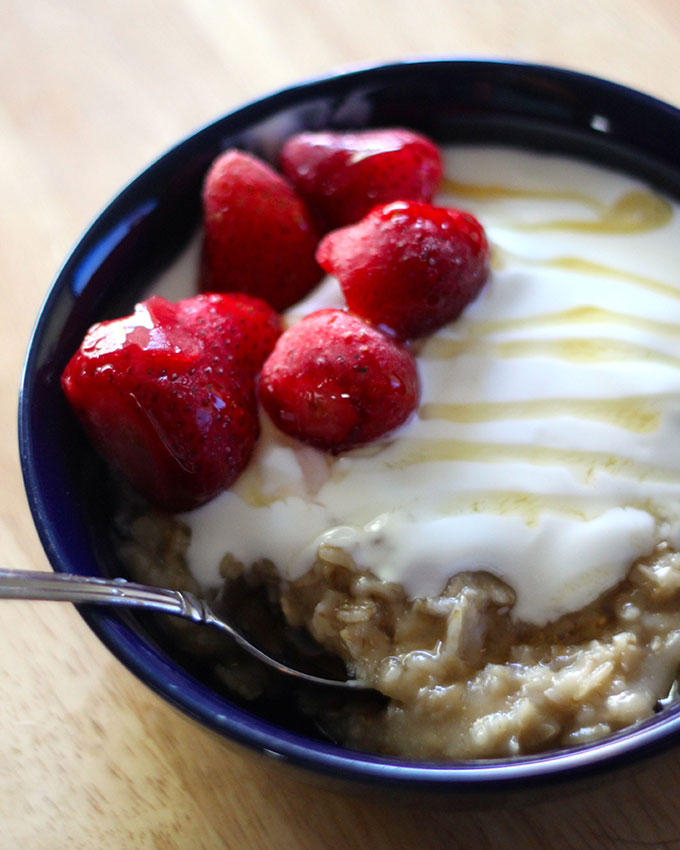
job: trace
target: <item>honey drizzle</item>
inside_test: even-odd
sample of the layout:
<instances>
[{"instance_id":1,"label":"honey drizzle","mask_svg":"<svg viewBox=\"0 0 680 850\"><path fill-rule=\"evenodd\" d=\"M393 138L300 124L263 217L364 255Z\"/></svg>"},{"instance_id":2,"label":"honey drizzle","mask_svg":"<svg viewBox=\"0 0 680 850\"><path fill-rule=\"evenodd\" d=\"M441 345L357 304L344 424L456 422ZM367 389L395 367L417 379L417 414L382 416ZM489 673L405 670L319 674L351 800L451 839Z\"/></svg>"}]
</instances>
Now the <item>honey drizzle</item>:
<instances>
[{"instance_id":1,"label":"honey drizzle","mask_svg":"<svg viewBox=\"0 0 680 850\"><path fill-rule=\"evenodd\" d=\"M507 420L551 418L566 416L601 422L639 434L653 433L659 426L661 414L661 397L632 396L627 398L597 399L553 398L513 402L483 402L463 404L424 403L418 413L420 420L434 420L441 419L457 423L477 423ZM680 394L670 398L680 401Z\"/></svg>"},{"instance_id":2,"label":"honey drizzle","mask_svg":"<svg viewBox=\"0 0 680 850\"><path fill-rule=\"evenodd\" d=\"M551 201L568 200L578 202L588 207L596 216L591 219L557 219L535 223L512 222L507 225L513 229L528 231L562 230L598 234L631 234L642 233L663 227L671 220L673 213L672 205L668 201L649 191L635 190L624 194L609 206L585 194L576 192L518 189L493 185L481 185L464 183L445 178L444 189L452 194L483 200L520 199L531 199Z\"/></svg>"},{"instance_id":3,"label":"honey drizzle","mask_svg":"<svg viewBox=\"0 0 680 850\"><path fill-rule=\"evenodd\" d=\"M556 496L548 494L539 494L508 490L489 490L457 494L440 505L441 514L451 516L471 513L520 516L527 525L534 525L538 523L542 514L546 512L572 517L584 521L596 518L602 511L602 507L596 499L589 504L585 503L582 496ZM645 500L631 500L628 506L641 510L651 511L655 509Z\"/></svg>"},{"instance_id":4,"label":"honey drizzle","mask_svg":"<svg viewBox=\"0 0 680 850\"><path fill-rule=\"evenodd\" d=\"M618 312L592 305L585 305L565 310L510 319L487 321L467 322L464 326L466 335L476 338L506 331L541 328L562 324L613 324L625 326L660 335L670 336L677 339L680 329L677 324ZM423 352L427 352L437 339L433 338L421 347Z\"/></svg>"},{"instance_id":5,"label":"honey drizzle","mask_svg":"<svg viewBox=\"0 0 680 850\"><path fill-rule=\"evenodd\" d=\"M610 266L573 256L561 256L544 259L537 259L515 254L494 244L493 248L494 266L495 270L501 270L508 265L510 261L518 262L526 265L540 266L574 273L617 278L652 292L675 299L680 299L680 288L644 275L640 275Z\"/></svg>"},{"instance_id":6,"label":"honey drizzle","mask_svg":"<svg viewBox=\"0 0 680 850\"><path fill-rule=\"evenodd\" d=\"M535 190L524 188L509 187L497 184L480 184L458 181L449 177L445 177L442 186L444 192L483 201L494 201L508 199L563 200L579 202L589 207L598 214L602 215L608 207L598 199L581 192L549 190Z\"/></svg>"},{"instance_id":7,"label":"honey drizzle","mask_svg":"<svg viewBox=\"0 0 680 850\"><path fill-rule=\"evenodd\" d=\"M442 338L430 340L419 355L424 359L437 360L446 359L463 354L482 356L496 356L502 358L548 357L578 363L641 361L657 363L680 368L680 358L648 347L625 341L601 337L589 338L578 338L514 340L502 342L480 342L471 337L462 339Z\"/></svg>"},{"instance_id":8,"label":"honey drizzle","mask_svg":"<svg viewBox=\"0 0 680 850\"><path fill-rule=\"evenodd\" d=\"M648 481L678 483L678 474L667 469L639 463L631 459L605 452L562 449L544 446L471 441L452 439L435 439L403 438L400 443L398 456L385 461L391 469L404 469L417 464L436 462L519 463L567 468L574 473L578 473L585 482L590 481L599 471L639 481Z\"/></svg>"}]
</instances>

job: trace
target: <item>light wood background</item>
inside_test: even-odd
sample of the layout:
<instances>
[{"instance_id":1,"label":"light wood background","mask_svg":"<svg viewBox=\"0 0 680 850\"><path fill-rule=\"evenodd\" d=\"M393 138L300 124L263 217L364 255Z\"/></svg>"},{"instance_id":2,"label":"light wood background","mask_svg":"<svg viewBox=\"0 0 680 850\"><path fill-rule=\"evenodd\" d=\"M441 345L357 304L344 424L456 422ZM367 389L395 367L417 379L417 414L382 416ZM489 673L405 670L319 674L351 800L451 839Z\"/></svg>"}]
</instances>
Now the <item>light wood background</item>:
<instances>
[{"instance_id":1,"label":"light wood background","mask_svg":"<svg viewBox=\"0 0 680 850\"><path fill-rule=\"evenodd\" d=\"M680 105L680 1L669 0L346 0L0 0L0 539L3 563L14 568L47 568L23 494L15 436L16 401L21 364L30 329L48 285L83 228L124 182L177 139L237 104L297 80L338 67L412 56L448 55L516 58L558 64L610 77ZM1 602L0 607L0 677L0 849L62 850L250 848L361 848L401 850L408 848L575 848L680 848L680 812L677 802L680 756L670 755L598 792L540 805L473 813L430 813L331 793L305 784L263 761L217 747L207 734L170 710L109 655L69 605Z\"/></svg>"}]
</instances>

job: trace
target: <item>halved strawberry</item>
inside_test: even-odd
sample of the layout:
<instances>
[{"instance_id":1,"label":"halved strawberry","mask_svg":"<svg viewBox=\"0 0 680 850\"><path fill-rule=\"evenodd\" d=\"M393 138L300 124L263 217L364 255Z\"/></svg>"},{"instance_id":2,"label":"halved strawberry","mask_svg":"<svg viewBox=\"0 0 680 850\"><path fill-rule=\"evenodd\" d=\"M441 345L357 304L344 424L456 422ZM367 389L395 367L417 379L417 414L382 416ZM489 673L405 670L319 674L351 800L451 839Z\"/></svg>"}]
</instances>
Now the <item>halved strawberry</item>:
<instances>
[{"instance_id":1,"label":"halved strawberry","mask_svg":"<svg viewBox=\"0 0 680 850\"><path fill-rule=\"evenodd\" d=\"M443 169L441 155L435 144L427 138L410 130L397 128L347 132L306 132L293 136L285 143L280 156L280 167L297 191L326 224L326 229L341 227L358 221L376 205L400 199L409 199L430 202L441 184Z\"/></svg>"}]
</instances>

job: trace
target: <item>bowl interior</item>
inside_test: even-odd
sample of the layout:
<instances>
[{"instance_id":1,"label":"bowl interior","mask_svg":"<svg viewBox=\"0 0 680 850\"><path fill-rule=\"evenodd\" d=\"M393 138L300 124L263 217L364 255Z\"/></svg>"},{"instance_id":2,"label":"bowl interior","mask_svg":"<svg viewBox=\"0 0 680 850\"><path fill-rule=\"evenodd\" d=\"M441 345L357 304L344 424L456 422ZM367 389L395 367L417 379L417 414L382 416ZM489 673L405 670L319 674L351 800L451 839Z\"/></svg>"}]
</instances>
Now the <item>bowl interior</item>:
<instances>
[{"instance_id":1,"label":"bowl interior","mask_svg":"<svg viewBox=\"0 0 680 850\"><path fill-rule=\"evenodd\" d=\"M128 313L144 288L179 255L199 225L201 181L212 159L225 147L242 147L273 161L284 138L302 129L404 126L425 132L440 142L491 143L577 155L638 175L668 194L680 197L680 112L631 90L569 71L499 62L438 61L403 63L313 81L249 105L203 129L166 154L132 182L93 223L59 273L38 320L26 362L19 411L21 460L32 513L49 559L55 570L85 574L120 574L123 570L107 544L112 508L106 472L81 435L62 396L58 378L92 322ZM129 668L176 706L214 730L254 748L327 773L388 784L414 783L464 791L483 783L500 787L562 779L654 751L680 724L677 711L589 748L512 761L437 765L400 762L341 750L318 736L313 727L282 701L253 708L215 692L206 673L172 651L149 624L133 617L92 609L82 612L96 633Z\"/></svg>"}]
</instances>

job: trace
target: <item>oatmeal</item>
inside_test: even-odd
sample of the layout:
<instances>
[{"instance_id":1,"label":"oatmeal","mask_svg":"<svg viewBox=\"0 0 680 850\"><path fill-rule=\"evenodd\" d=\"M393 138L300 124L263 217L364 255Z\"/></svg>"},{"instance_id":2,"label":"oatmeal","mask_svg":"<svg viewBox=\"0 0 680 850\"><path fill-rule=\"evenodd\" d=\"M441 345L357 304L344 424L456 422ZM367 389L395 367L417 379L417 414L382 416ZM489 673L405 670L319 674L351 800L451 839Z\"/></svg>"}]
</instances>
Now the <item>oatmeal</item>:
<instances>
[{"instance_id":1,"label":"oatmeal","mask_svg":"<svg viewBox=\"0 0 680 850\"><path fill-rule=\"evenodd\" d=\"M504 756L590 741L649 716L672 684L680 656L680 471L680 361L677 344L680 315L679 255L680 219L676 206L631 178L573 160L498 149L458 148L446 152L448 181L439 202L469 210L482 221L493 247L493 273L484 290L457 321L414 345L423 390L418 414L384 441L334 458L284 436L266 421L253 459L233 488L180 519L192 532L184 557L190 573L205 592L216 591L225 554L246 569L264 561L272 564L288 621L307 626L320 641L392 699L380 715L348 714L337 721L347 745L420 758L459 758ZM287 314L290 322L316 308L343 304L337 285L331 280Z\"/></svg>"}]
</instances>

